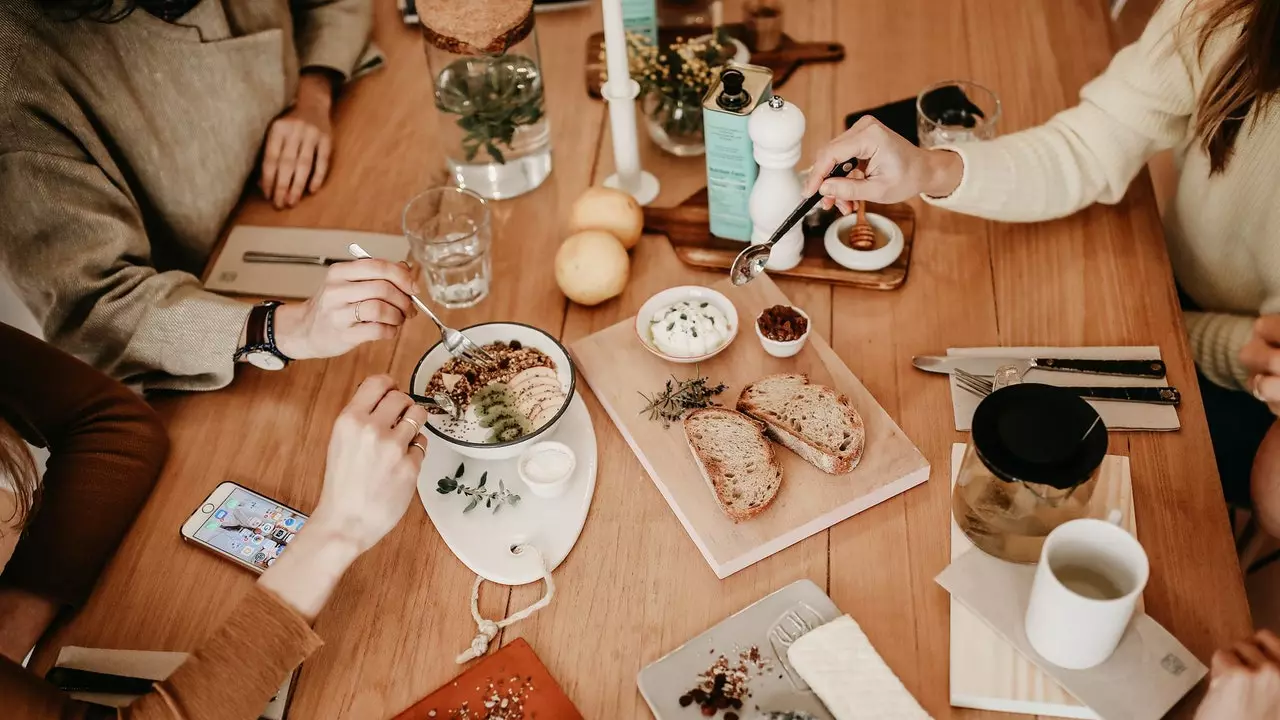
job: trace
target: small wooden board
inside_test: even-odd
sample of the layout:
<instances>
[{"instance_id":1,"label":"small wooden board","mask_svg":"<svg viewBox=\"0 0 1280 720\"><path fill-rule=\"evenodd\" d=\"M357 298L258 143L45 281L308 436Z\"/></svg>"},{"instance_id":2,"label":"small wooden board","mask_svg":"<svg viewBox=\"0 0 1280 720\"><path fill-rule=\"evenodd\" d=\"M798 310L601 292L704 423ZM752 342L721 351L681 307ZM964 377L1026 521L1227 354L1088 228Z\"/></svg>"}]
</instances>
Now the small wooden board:
<instances>
[{"instance_id":1,"label":"small wooden board","mask_svg":"<svg viewBox=\"0 0 1280 720\"><path fill-rule=\"evenodd\" d=\"M741 326L734 342L719 355L698 366L671 364L647 352L636 335L634 317L571 344L577 367L717 576L723 578L929 479L929 463L821 336L814 334L795 358L779 359L766 355L752 325L763 308L790 302L766 275L747 285L733 288L726 279L712 286L734 302ZM766 375L790 372L806 373L813 382L835 388L859 411L866 425L866 449L858 467L846 476L828 476L780 446L775 449L784 471L783 487L773 504L758 517L735 524L722 512L697 467L679 423L667 428L641 414L646 401L639 395L660 389L673 374L684 380L698 372L728 386L720 401L731 409L745 385Z\"/></svg>"},{"instance_id":2,"label":"small wooden board","mask_svg":"<svg viewBox=\"0 0 1280 720\"><path fill-rule=\"evenodd\" d=\"M838 62L844 59L844 46L836 42L800 42L783 33L778 47L768 52L751 49L751 64L767 67L773 71L773 88L779 88L786 82L800 65L807 63ZM604 33L598 32L587 38L585 77L588 93L592 98L601 99L601 82L604 69L603 53ZM712 29L707 26L668 26L659 28L659 46L668 46L679 38L687 39L709 34ZM741 23L730 23L723 26L729 36L744 42L750 48L745 25Z\"/></svg>"},{"instance_id":3,"label":"small wooden board","mask_svg":"<svg viewBox=\"0 0 1280 720\"><path fill-rule=\"evenodd\" d=\"M826 228L837 214L833 211L823 214L824 222L804 227L805 244L801 263L788 271L769 271L772 275L824 282L832 284L878 290L894 290L906 281L913 243L916 222L914 209L906 203L887 205L867 202L867 210L893 220L902 229L905 245L902 253L893 264L883 269L871 272L851 270L833 261L825 250L823 235ZM644 207L644 222L646 231L666 235L681 261L694 267L713 270L728 270L736 257L745 247L744 243L715 237L710 234L707 190L703 188L677 206L668 208Z\"/></svg>"},{"instance_id":4,"label":"small wooden board","mask_svg":"<svg viewBox=\"0 0 1280 720\"><path fill-rule=\"evenodd\" d=\"M523 709L521 717L563 720L583 720L581 715L536 655L526 640L517 638L398 715L393 720L447 720L458 716L464 707L470 711L465 717L487 717L485 703L496 694L500 698L508 697L508 692L522 687L518 694Z\"/></svg>"},{"instance_id":5,"label":"small wooden board","mask_svg":"<svg viewBox=\"0 0 1280 720\"><path fill-rule=\"evenodd\" d=\"M1021 654L968 608L952 597L950 636L950 701L953 706L990 711L1073 718L1096 719L1097 715L1064 690L1053 678ZM1121 508L1123 528L1136 534L1129 461L1128 457L1107 455L1102 463L1098 483L1093 495L1091 516L1106 520L1109 508ZM951 557L953 561L968 551L979 552L947 513L951 526ZM956 443L952 447L951 482L954 486L965 448L964 444ZM1139 598L1138 611L1144 606Z\"/></svg>"}]
</instances>

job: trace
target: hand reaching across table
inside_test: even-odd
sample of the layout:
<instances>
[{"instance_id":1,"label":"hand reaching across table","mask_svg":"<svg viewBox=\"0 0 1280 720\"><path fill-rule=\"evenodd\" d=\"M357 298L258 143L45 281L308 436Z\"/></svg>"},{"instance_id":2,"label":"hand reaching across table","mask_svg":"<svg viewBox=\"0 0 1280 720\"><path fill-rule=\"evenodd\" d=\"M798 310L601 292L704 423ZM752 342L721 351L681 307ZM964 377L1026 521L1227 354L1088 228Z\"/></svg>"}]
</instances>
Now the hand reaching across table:
<instances>
[{"instance_id":1,"label":"hand reaching across table","mask_svg":"<svg viewBox=\"0 0 1280 720\"><path fill-rule=\"evenodd\" d=\"M937 197L948 196L959 184L963 171L963 163L957 154L944 150L926 150L916 147L872 117L866 115L844 133L829 142L819 150L805 185L805 195L822 192L824 208L838 207L845 215L851 210L853 201L866 200L882 203L900 202L921 193ZM824 178L836 165L851 158L860 158L861 177L852 174L849 178Z\"/></svg>"},{"instance_id":2,"label":"hand reaching across table","mask_svg":"<svg viewBox=\"0 0 1280 720\"><path fill-rule=\"evenodd\" d=\"M272 122L265 139L259 188L277 209L295 206L305 191L314 193L320 189L327 177L332 147L330 114L335 81L325 71L314 69L301 73L295 104Z\"/></svg>"},{"instance_id":3,"label":"hand reaching across table","mask_svg":"<svg viewBox=\"0 0 1280 720\"><path fill-rule=\"evenodd\" d=\"M393 338L407 318L418 314L409 295L419 291L413 275L404 264L375 259L366 259L335 264L329 268L324 284L314 296L304 302L280 305L275 314L275 340L280 352L292 359L322 358L338 356L366 342Z\"/></svg>"},{"instance_id":4,"label":"hand reaching across table","mask_svg":"<svg viewBox=\"0 0 1280 720\"><path fill-rule=\"evenodd\" d=\"M1197 711L1196 720L1271 720L1280 716L1280 640L1270 630L1263 630L1251 638L1216 652L1213 658L1209 691Z\"/></svg>"}]
</instances>

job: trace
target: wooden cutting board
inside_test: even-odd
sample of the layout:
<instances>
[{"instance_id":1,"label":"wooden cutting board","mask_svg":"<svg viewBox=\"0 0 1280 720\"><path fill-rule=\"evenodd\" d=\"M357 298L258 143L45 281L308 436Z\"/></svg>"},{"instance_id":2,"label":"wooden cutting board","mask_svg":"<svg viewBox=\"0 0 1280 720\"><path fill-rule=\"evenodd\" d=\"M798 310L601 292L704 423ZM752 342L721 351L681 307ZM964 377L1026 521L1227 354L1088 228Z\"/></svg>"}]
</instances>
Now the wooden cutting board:
<instances>
[{"instance_id":1,"label":"wooden cutting board","mask_svg":"<svg viewBox=\"0 0 1280 720\"><path fill-rule=\"evenodd\" d=\"M487 718L506 720L583 720L581 715L524 639L517 638L397 716L393 720L457 720L461 718L480 720ZM493 702L493 708L486 707L486 702ZM502 698L508 701L502 706Z\"/></svg>"},{"instance_id":2,"label":"wooden cutting board","mask_svg":"<svg viewBox=\"0 0 1280 720\"><path fill-rule=\"evenodd\" d=\"M765 307L791 303L766 275L747 285L733 288L726 280L712 286L730 298L737 310L741 327L734 342L720 354L699 366L671 364L649 353L637 339L634 317L575 342L571 347L577 367L717 576L725 577L929 479L929 463L823 339L814 334L796 358L780 359L766 355L755 333L754 320ZM844 476L829 476L778 445L776 452L784 470L783 486L773 504L756 518L734 524L720 509L694 461L679 423L667 428L641 414L646 401L639 395L660 389L672 374L684 380L699 373L728 386L720 401L731 408L745 385L768 374L805 372L814 383L832 386L848 398L866 423L866 451L857 469Z\"/></svg>"}]
</instances>

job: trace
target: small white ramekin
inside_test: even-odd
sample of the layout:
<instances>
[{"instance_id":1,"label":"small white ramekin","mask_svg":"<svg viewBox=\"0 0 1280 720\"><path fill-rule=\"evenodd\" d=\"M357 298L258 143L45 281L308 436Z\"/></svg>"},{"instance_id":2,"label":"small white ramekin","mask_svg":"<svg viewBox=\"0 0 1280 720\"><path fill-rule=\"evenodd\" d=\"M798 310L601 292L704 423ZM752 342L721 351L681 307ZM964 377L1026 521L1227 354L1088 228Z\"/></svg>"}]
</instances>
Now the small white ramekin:
<instances>
[{"instance_id":1,"label":"small white ramekin","mask_svg":"<svg viewBox=\"0 0 1280 720\"><path fill-rule=\"evenodd\" d=\"M800 352L812 332L812 321L805 311L791 304L790 307L806 319L808 325L805 332L799 339L784 342L773 340L765 336L759 327L759 320L763 313L757 316L753 322L756 333L766 352L774 357L785 358L794 356Z\"/></svg>"},{"instance_id":2,"label":"small white ramekin","mask_svg":"<svg viewBox=\"0 0 1280 720\"><path fill-rule=\"evenodd\" d=\"M568 488L576 467L576 456L572 449L562 443L553 441L543 441L530 445L520 456L517 463L518 475L534 495L546 499L556 498L563 494ZM553 450L565 454L570 460L569 468L561 477L550 481L532 478L525 473L525 461L532 455L545 450Z\"/></svg>"}]
</instances>

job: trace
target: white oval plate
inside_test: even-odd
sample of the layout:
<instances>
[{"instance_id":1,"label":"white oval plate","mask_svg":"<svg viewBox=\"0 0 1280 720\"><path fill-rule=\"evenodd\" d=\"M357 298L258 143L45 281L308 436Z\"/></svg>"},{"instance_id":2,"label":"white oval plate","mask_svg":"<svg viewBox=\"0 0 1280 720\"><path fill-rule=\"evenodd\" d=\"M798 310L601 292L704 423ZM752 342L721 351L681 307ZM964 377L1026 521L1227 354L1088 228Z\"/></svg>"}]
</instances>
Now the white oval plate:
<instances>
[{"instance_id":1,"label":"white oval plate","mask_svg":"<svg viewBox=\"0 0 1280 720\"><path fill-rule=\"evenodd\" d=\"M432 522L452 552L471 570L487 580L504 585L521 585L541 580L543 572L531 554L516 556L509 551L512 545L528 542L537 547L553 571L567 556L583 529L594 491L598 463L596 439L590 415L582 398L576 393L559 425L547 439L554 439L570 447L576 455L576 466L568 489L559 498L545 499L533 495L517 473L518 458L486 461L463 456L447 444L433 438L418 480L419 496ZM504 506L496 515L482 504L468 513L462 513L468 502L467 496L455 494L442 495L437 490L439 479L453 476L459 463L467 465L461 482L474 487L484 471L489 473L485 489L497 489L499 480L522 498L517 506Z\"/></svg>"}]
</instances>

